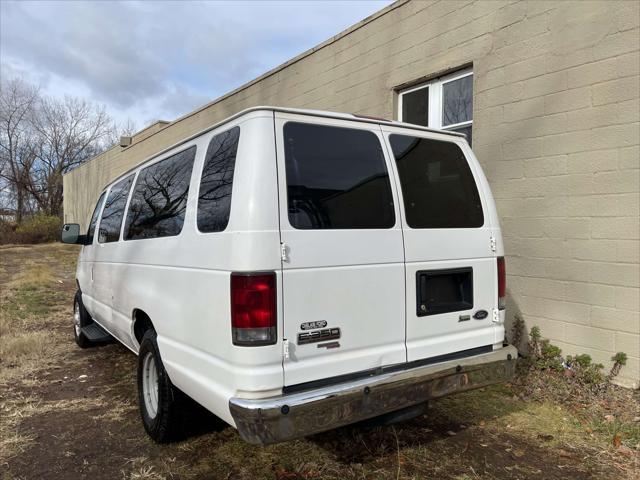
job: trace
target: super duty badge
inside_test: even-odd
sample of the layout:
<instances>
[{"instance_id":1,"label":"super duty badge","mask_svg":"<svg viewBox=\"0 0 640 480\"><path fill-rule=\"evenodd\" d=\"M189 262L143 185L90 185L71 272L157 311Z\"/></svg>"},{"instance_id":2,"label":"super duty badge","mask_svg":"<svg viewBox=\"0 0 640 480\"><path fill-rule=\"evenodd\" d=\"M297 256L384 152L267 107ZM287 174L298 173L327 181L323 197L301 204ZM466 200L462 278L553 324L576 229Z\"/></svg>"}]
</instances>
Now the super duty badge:
<instances>
[{"instance_id":1,"label":"super duty badge","mask_svg":"<svg viewBox=\"0 0 640 480\"><path fill-rule=\"evenodd\" d=\"M321 321L316 321L306 322L301 324L300 327L301 330L311 330L321 328L323 328L327 326L327 321L323 320L319 320Z\"/></svg>"}]
</instances>

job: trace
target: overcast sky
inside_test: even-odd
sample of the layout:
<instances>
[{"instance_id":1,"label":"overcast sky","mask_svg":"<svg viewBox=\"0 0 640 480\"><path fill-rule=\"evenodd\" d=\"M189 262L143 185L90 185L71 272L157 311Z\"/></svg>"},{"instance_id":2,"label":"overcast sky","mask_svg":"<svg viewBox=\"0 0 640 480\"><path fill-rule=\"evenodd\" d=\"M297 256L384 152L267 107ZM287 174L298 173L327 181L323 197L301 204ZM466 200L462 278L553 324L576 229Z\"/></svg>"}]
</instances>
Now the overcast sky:
<instances>
[{"instance_id":1,"label":"overcast sky","mask_svg":"<svg viewBox=\"0 0 640 480\"><path fill-rule=\"evenodd\" d=\"M100 1L70 2L0 1L0 74L3 79L20 76L40 86L44 93L59 96L67 94L89 98L105 105L111 116L121 122L130 117L140 129L155 119L172 120L235 88L332 36L387 5L390 1L341 1L179 2L157 1L123 2Z\"/></svg>"}]
</instances>

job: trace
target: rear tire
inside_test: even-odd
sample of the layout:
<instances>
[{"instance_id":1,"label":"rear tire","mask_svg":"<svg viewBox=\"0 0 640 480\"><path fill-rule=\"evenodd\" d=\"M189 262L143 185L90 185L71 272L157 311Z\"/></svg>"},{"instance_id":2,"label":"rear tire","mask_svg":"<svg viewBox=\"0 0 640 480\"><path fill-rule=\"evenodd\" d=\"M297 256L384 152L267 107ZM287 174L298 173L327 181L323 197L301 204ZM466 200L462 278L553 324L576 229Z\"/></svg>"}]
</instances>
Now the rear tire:
<instances>
[{"instance_id":1,"label":"rear tire","mask_svg":"<svg viewBox=\"0 0 640 480\"><path fill-rule=\"evenodd\" d=\"M138 389L138 401L141 418L145 429L151 438L158 443L167 443L178 439L182 427L183 395L171 382L163 366L157 344L157 336L155 330L149 329L144 335L141 342L138 357L137 383Z\"/></svg>"},{"instance_id":2,"label":"rear tire","mask_svg":"<svg viewBox=\"0 0 640 480\"><path fill-rule=\"evenodd\" d=\"M93 320L84 306L82 302L82 294L80 290L78 290L74 298L74 312L73 316L74 338L77 345L81 348L88 348L93 346L96 344L90 340L83 334L81 329L93 323Z\"/></svg>"}]
</instances>

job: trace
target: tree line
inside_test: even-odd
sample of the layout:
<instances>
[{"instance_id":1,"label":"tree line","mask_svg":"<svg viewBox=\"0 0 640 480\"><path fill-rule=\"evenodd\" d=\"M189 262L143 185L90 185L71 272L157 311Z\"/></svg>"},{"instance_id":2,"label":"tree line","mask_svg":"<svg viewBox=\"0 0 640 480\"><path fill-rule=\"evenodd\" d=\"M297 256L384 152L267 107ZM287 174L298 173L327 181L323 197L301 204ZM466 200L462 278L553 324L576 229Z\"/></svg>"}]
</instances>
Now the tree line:
<instances>
[{"instance_id":1,"label":"tree line","mask_svg":"<svg viewBox=\"0 0 640 480\"><path fill-rule=\"evenodd\" d=\"M102 106L82 98L67 96L60 98L42 95L39 88L18 77L0 82L0 209L3 215L10 213L19 226L28 215L38 213L61 218L63 194L62 175L117 143L120 135L131 135L136 128L130 121L118 126Z\"/></svg>"}]
</instances>

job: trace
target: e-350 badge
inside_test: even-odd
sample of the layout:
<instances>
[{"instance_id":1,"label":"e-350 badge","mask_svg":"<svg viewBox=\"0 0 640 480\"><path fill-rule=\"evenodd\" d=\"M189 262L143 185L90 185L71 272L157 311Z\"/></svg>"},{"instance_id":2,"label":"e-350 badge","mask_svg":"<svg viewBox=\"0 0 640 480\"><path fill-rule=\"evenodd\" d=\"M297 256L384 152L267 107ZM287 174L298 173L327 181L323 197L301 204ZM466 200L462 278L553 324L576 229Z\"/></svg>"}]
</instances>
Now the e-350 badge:
<instances>
[{"instance_id":1,"label":"e-350 badge","mask_svg":"<svg viewBox=\"0 0 640 480\"><path fill-rule=\"evenodd\" d=\"M329 328L300 333L298 335L297 345L302 345L339 339L341 335L340 332L340 328L335 327L333 328ZM324 347L325 348L336 348L341 345L337 342L327 343L319 344L318 348Z\"/></svg>"}]
</instances>

